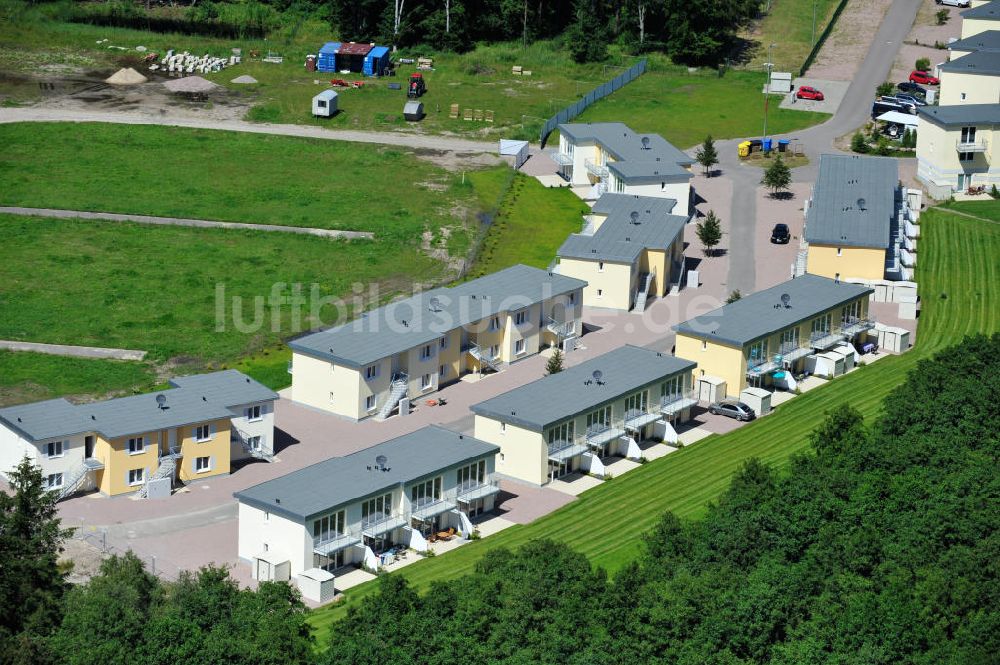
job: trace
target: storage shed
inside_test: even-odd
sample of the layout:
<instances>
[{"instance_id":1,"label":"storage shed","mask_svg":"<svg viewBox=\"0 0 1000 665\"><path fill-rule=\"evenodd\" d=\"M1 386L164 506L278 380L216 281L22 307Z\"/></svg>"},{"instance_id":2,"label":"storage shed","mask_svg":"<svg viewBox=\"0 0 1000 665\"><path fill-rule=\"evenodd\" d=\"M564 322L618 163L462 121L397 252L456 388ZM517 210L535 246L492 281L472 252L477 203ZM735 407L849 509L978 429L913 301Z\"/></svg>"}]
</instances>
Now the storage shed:
<instances>
[{"instance_id":1,"label":"storage shed","mask_svg":"<svg viewBox=\"0 0 1000 665\"><path fill-rule=\"evenodd\" d=\"M362 73L367 76L382 76L390 68L390 61L389 48L384 46L374 46L364 59Z\"/></svg>"},{"instance_id":2,"label":"storage shed","mask_svg":"<svg viewBox=\"0 0 1000 665\"><path fill-rule=\"evenodd\" d=\"M332 117L338 112L338 96L337 92L331 89L327 89L314 96L312 100L312 115L316 117Z\"/></svg>"},{"instance_id":3,"label":"storage shed","mask_svg":"<svg viewBox=\"0 0 1000 665\"><path fill-rule=\"evenodd\" d=\"M290 577L290 561L285 557L274 552L265 551L258 554L253 558L252 565L252 578L259 581L289 581Z\"/></svg>"},{"instance_id":4,"label":"storage shed","mask_svg":"<svg viewBox=\"0 0 1000 665\"><path fill-rule=\"evenodd\" d=\"M320 568L311 568L302 572L297 578L299 588L304 598L322 604L332 601L336 592L334 586L335 575Z\"/></svg>"},{"instance_id":5,"label":"storage shed","mask_svg":"<svg viewBox=\"0 0 1000 665\"><path fill-rule=\"evenodd\" d=\"M316 69L321 72L332 72L336 71L336 58L337 52L341 46L340 42L331 42L324 43L319 52L316 64Z\"/></svg>"},{"instance_id":6,"label":"storage shed","mask_svg":"<svg viewBox=\"0 0 1000 665\"><path fill-rule=\"evenodd\" d=\"M362 72L366 58L373 49L375 44L347 42L349 43L341 43L336 55L336 71Z\"/></svg>"},{"instance_id":7,"label":"storage shed","mask_svg":"<svg viewBox=\"0 0 1000 665\"><path fill-rule=\"evenodd\" d=\"M404 118L408 121L419 121L425 116L423 102L415 101L407 101L404 106Z\"/></svg>"}]
</instances>

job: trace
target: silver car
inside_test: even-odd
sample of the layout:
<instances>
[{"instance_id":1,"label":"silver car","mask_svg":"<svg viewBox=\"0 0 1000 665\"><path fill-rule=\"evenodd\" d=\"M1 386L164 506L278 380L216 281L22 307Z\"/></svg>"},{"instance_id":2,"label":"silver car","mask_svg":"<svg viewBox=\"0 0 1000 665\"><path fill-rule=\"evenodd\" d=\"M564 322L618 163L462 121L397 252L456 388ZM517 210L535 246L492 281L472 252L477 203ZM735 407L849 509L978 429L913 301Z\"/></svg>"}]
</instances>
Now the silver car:
<instances>
[{"instance_id":1,"label":"silver car","mask_svg":"<svg viewBox=\"0 0 1000 665\"><path fill-rule=\"evenodd\" d=\"M721 415L733 418L744 422L754 420L756 417L754 410L748 405L742 402L726 400L713 403L709 406L709 412L715 415Z\"/></svg>"},{"instance_id":2,"label":"silver car","mask_svg":"<svg viewBox=\"0 0 1000 665\"><path fill-rule=\"evenodd\" d=\"M969 7L971 4L971 0L936 0L936 3L939 5L951 6L965 8Z\"/></svg>"}]
</instances>

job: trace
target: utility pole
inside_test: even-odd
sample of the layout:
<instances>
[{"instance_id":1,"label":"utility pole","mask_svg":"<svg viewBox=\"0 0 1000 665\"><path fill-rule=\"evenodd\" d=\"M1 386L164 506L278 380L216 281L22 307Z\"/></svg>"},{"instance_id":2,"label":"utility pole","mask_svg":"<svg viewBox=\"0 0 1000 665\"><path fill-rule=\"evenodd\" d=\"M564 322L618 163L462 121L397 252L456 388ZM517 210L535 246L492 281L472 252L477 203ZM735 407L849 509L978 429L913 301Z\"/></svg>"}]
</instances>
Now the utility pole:
<instances>
[{"instance_id":1,"label":"utility pole","mask_svg":"<svg viewBox=\"0 0 1000 665\"><path fill-rule=\"evenodd\" d=\"M765 96L764 113L763 132L762 139L767 138L767 121L769 97L769 92L770 78L773 65L772 60L772 48L777 45L773 43L768 46L768 62L766 63L767 71L767 79L765 85Z\"/></svg>"}]
</instances>

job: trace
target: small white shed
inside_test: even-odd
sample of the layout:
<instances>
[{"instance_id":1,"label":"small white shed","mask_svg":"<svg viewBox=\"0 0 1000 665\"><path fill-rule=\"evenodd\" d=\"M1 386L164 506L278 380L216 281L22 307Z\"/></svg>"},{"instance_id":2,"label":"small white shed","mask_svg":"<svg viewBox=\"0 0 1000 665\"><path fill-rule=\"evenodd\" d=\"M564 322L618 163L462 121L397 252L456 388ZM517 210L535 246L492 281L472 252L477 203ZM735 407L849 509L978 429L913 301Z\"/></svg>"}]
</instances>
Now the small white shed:
<instances>
[{"instance_id":1,"label":"small white shed","mask_svg":"<svg viewBox=\"0 0 1000 665\"><path fill-rule=\"evenodd\" d=\"M878 345L881 349L896 353L901 353L909 348L910 341L910 332L904 328L889 326L877 326L876 329Z\"/></svg>"},{"instance_id":2,"label":"small white shed","mask_svg":"<svg viewBox=\"0 0 1000 665\"><path fill-rule=\"evenodd\" d=\"M335 577L332 573L320 568L311 568L302 572L297 579L299 589L304 597L314 602L324 604L333 600L336 593L334 585Z\"/></svg>"},{"instance_id":3,"label":"small white shed","mask_svg":"<svg viewBox=\"0 0 1000 665\"><path fill-rule=\"evenodd\" d=\"M338 93L332 89L328 89L320 92L312 98L312 115L318 117L332 117L338 112Z\"/></svg>"},{"instance_id":4,"label":"small white shed","mask_svg":"<svg viewBox=\"0 0 1000 665\"><path fill-rule=\"evenodd\" d=\"M757 416L762 416L768 414L771 410L771 392L760 388L755 388L751 387L743 390L740 394L740 401L746 404L752 408Z\"/></svg>"},{"instance_id":5,"label":"small white shed","mask_svg":"<svg viewBox=\"0 0 1000 665\"><path fill-rule=\"evenodd\" d=\"M411 101L407 101L404 105L404 119L408 121L421 121L425 115L423 102L413 100Z\"/></svg>"},{"instance_id":6,"label":"small white shed","mask_svg":"<svg viewBox=\"0 0 1000 665\"><path fill-rule=\"evenodd\" d=\"M807 371L816 376L832 379L844 372L844 357L836 353L821 353L812 355L806 357L805 364Z\"/></svg>"},{"instance_id":7,"label":"small white shed","mask_svg":"<svg viewBox=\"0 0 1000 665\"><path fill-rule=\"evenodd\" d=\"M792 74L789 72L782 72L772 71L770 79L770 84L769 89L771 93L789 93L792 89Z\"/></svg>"},{"instance_id":8,"label":"small white shed","mask_svg":"<svg viewBox=\"0 0 1000 665\"><path fill-rule=\"evenodd\" d=\"M272 551L259 552L253 559L252 564L252 578L259 581L290 581L290 561L284 556Z\"/></svg>"},{"instance_id":9,"label":"small white shed","mask_svg":"<svg viewBox=\"0 0 1000 665\"><path fill-rule=\"evenodd\" d=\"M716 402L725 399L727 395L727 386L725 380L719 377L708 375L697 377L697 399L701 402Z\"/></svg>"},{"instance_id":10,"label":"small white shed","mask_svg":"<svg viewBox=\"0 0 1000 665\"><path fill-rule=\"evenodd\" d=\"M832 351L839 354L844 357L844 372L848 371L854 368L857 362L857 350L851 345L846 343L834 348Z\"/></svg>"}]
</instances>

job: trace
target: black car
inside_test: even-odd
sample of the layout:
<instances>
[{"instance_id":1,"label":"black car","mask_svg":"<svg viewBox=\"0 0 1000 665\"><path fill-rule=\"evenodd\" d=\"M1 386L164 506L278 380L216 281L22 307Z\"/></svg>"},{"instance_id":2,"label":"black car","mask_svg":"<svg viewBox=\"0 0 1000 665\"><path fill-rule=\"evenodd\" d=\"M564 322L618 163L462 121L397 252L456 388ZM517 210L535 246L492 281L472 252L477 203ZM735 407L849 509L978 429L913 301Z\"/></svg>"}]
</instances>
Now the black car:
<instances>
[{"instance_id":1,"label":"black car","mask_svg":"<svg viewBox=\"0 0 1000 665\"><path fill-rule=\"evenodd\" d=\"M771 243L778 244L788 244L791 237L788 225L781 223L774 225L770 239Z\"/></svg>"},{"instance_id":2,"label":"black car","mask_svg":"<svg viewBox=\"0 0 1000 665\"><path fill-rule=\"evenodd\" d=\"M897 87L899 91L911 95L921 97L926 97L927 90L919 84L907 81L899 83Z\"/></svg>"},{"instance_id":3,"label":"black car","mask_svg":"<svg viewBox=\"0 0 1000 665\"><path fill-rule=\"evenodd\" d=\"M899 103L893 103L881 101L874 101L872 107L871 114L872 120L884 113L891 111L895 111L903 113L910 113L909 108L914 108L909 106L905 107Z\"/></svg>"}]
</instances>

